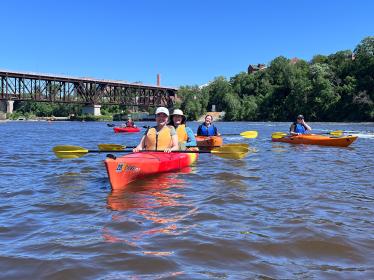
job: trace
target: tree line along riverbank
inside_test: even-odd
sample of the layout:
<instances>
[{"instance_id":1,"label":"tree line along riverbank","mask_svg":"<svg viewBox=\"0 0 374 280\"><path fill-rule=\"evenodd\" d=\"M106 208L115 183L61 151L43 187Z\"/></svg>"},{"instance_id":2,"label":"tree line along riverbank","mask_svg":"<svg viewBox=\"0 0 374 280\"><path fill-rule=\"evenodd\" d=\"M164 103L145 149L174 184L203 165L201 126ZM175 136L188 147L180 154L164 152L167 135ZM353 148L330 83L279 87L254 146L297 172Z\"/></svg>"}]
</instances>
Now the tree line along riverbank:
<instances>
[{"instance_id":1,"label":"tree line along riverbank","mask_svg":"<svg viewBox=\"0 0 374 280\"><path fill-rule=\"evenodd\" d=\"M229 121L288 121L294 119L296 115L303 114L308 121L374 121L374 36L365 37L353 50L344 50L328 55L315 55L310 62L300 59L290 59L280 56L272 60L267 66L263 65L258 69L250 67L247 72L241 72L230 78L217 77L205 86L191 85L181 86L178 91L178 99L174 107L181 108L190 120L197 120L214 106L217 112L225 111L224 120ZM46 117L52 116L61 117L72 116L72 120L113 120L113 116L126 116L135 112L123 105L107 106L103 105L101 109L102 116L81 115L82 105L27 102L17 102L13 114L6 116L11 119ZM154 114L154 109L150 110L149 114Z\"/></svg>"}]
</instances>

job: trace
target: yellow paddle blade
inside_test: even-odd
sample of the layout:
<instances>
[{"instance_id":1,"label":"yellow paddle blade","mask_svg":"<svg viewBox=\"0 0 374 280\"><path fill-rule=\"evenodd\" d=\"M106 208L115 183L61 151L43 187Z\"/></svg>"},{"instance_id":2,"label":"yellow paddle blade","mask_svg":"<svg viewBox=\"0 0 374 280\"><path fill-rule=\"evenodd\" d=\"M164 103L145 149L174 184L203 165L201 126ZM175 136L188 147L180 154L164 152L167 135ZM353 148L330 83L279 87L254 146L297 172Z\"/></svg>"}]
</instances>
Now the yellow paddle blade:
<instances>
[{"instance_id":1,"label":"yellow paddle blade","mask_svg":"<svg viewBox=\"0 0 374 280\"><path fill-rule=\"evenodd\" d=\"M343 135L344 132L341 130L335 130L337 131L333 131L328 134L335 136L339 136Z\"/></svg>"},{"instance_id":2,"label":"yellow paddle blade","mask_svg":"<svg viewBox=\"0 0 374 280\"><path fill-rule=\"evenodd\" d=\"M71 158L79 158L83 156L88 153L88 150L84 148L77 146L65 145L61 145L59 146L55 146L53 149L53 151L58 158L62 158L66 159Z\"/></svg>"},{"instance_id":3,"label":"yellow paddle blade","mask_svg":"<svg viewBox=\"0 0 374 280\"><path fill-rule=\"evenodd\" d=\"M98 144L98 146L99 150L108 151L120 151L125 149L127 147L119 144Z\"/></svg>"},{"instance_id":4,"label":"yellow paddle blade","mask_svg":"<svg viewBox=\"0 0 374 280\"><path fill-rule=\"evenodd\" d=\"M256 131L246 131L241 133L240 132L240 136L244 137L245 138L257 138L258 134L258 132Z\"/></svg>"},{"instance_id":5,"label":"yellow paddle blade","mask_svg":"<svg viewBox=\"0 0 374 280\"><path fill-rule=\"evenodd\" d=\"M277 139L279 139L284 137L288 135L287 133L281 132L274 132L276 133L272 133L272 138Z\"/></svg>"},{"instance_id":6,"label":"yellow paddle blade","mask_svg":"<svg viewBox=\"0 0 374 280\"><path fill-rule=\"evenodd\" d=\"M248 154L249 150L249 149L245 147L229 146L223 146L221 147L212 149L210 152L213 154L223 158L230 159L241 159L245 157Z\"/></svg>"}]
</instances>

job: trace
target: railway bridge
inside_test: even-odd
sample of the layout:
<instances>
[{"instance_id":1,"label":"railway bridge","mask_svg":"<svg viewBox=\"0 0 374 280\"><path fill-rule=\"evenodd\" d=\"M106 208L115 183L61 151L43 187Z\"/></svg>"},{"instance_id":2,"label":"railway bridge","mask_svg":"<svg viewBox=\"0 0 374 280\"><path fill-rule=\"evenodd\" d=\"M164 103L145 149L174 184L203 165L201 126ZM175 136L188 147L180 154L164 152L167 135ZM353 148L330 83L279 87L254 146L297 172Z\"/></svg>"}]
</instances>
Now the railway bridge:
<instances>
[{"instance_id":1,"label":"railway bridge","mask_svg":"<svg viewBox=\"0 0 374 280\"><path fill-rule=\"evenodd\" d=\"M141 83L130 83L125 81L109 80L105 80L90 78L81 78L57 75L22 72L6 71L0 69L0 112L13 113L13 102L20 101L51 102L52 103L69 103L84 104L82 113L86 113L96 115L100 115L100 111L101 105L119 105L134 106L146 110L150 107L162 106L169 107L173 107L177 94L177 89L170 87L163 87L159 85L159 78L158 85L145 85Z\"/></svg>"}]
</instances>

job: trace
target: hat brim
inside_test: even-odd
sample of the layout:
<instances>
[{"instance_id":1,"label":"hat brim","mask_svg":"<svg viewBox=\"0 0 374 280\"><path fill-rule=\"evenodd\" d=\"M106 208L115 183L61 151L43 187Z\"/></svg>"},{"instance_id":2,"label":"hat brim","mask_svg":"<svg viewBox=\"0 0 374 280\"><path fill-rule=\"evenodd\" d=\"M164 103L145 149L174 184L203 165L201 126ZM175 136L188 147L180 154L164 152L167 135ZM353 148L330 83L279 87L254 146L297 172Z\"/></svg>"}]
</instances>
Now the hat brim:
<instances>
[{"instance_id":1,"label":"hat brim","mask_svg":"<svg viewBox=\"0 0 374 280\"><path fill-rule=\"evenodd\" d=\"M172 113L171 117L176 116L181 116L183 121L186 121L186 116L185 115L173 114Z\"/></svg>"}]
</instances>

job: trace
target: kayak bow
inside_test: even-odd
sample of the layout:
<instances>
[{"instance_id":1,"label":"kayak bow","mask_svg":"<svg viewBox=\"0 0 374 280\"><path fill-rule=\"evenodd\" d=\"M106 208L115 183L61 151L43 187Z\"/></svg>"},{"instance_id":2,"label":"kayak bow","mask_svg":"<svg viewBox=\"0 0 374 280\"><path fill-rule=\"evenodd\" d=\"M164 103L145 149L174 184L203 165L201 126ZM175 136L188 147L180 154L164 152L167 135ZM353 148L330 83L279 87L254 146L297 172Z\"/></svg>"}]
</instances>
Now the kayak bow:
<instances>
[{"instance_id":1,"label":"kayak bow","mask_svg":"<svg viewBox=\"0 0 374 280\"><path fill-rule=\"evenodd\" d=\"M198 153L171 153L149 152L143 152L141 153L132 153L118 158L112 157L114 158L109 157L104 161L111 186L113 190L126 188L124 187L130 183L140 178L143 178L152 175L167 172L179 170L190 165L196 161L198 157Z\"/></svg>"}]
</instances>

